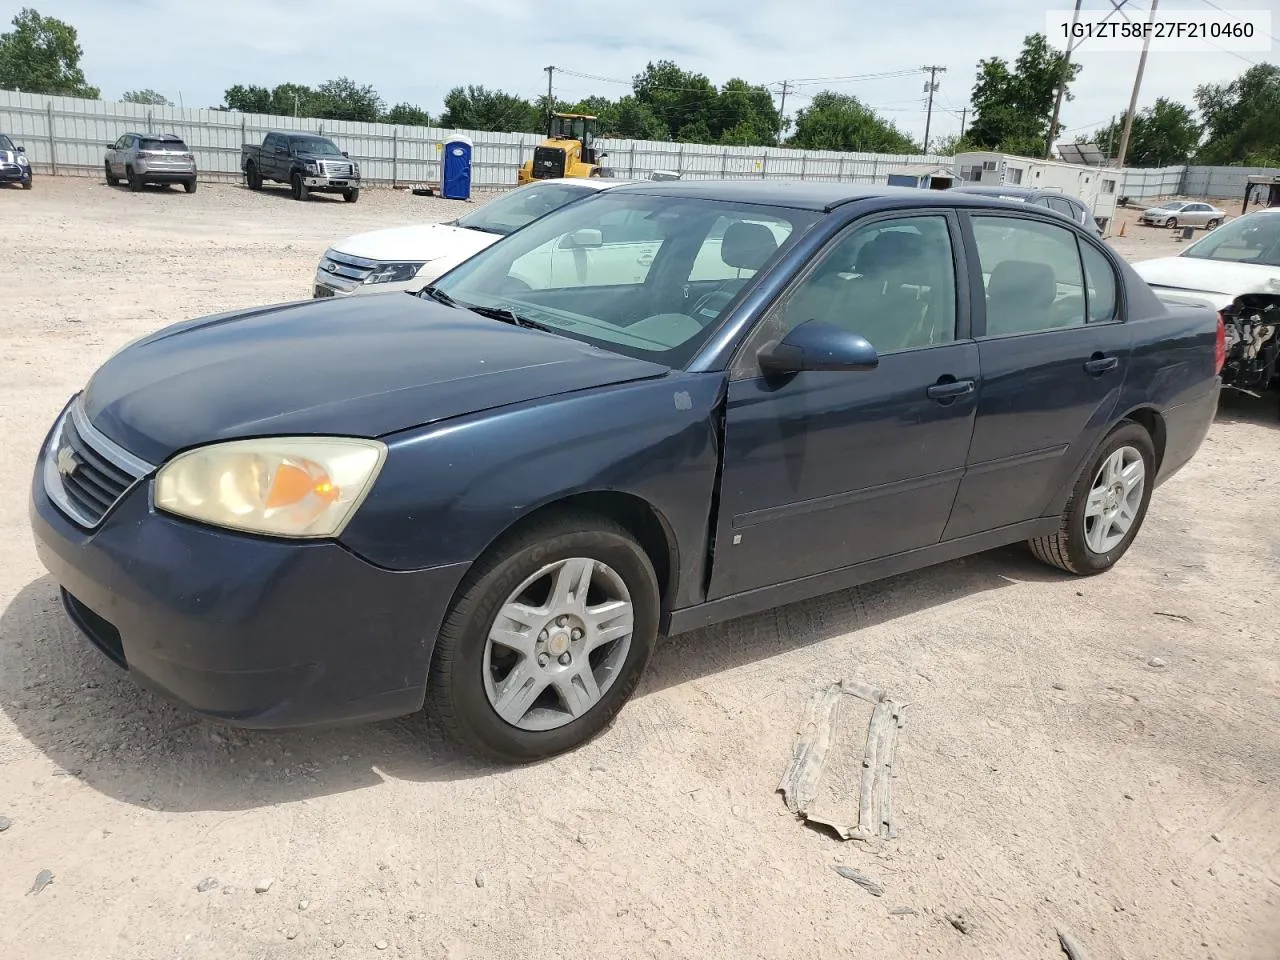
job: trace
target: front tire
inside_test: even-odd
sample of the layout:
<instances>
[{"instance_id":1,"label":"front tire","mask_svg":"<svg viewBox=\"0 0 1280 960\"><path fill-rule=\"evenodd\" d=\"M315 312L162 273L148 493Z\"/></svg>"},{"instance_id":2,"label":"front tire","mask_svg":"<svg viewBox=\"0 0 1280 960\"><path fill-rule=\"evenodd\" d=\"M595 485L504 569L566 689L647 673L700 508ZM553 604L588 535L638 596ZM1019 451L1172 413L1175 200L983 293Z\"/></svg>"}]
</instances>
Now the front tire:
<instances>
[{"instance_id":1,"label":"front tire","mask_svg":"<svg viewBox=\"0 0 1280 960\"><path fill-rule=\"evenodd\" d=\"M469 572L439 634L432 665L428 701L453 737L480 753L503 762L527 762L561 753L586 743L606 727L634 691L656 643L660 607L659 588L651 561L637 542L621 525L589 513L572 513L545 520L498 543Z\"/></svg>"},{"instance_id":2,"label":"front tire","mask_svg":"<svg viewBox=\"0 0 1280 960\"><path fill-rule=\"evenodd\" d=\"M33 176L29 174L27 178L21 182L21 189L30 191L33 187Z\"/></svg>"},{"instance_id":3,"label":"front tire","mask_svg":"<svg viewBox=\"0 0 1280 960\"><path fill-rule=\"evenodd\" d=\"M296 172L292 174L290 181L292 198L297 201L306 201L309 197L309 188L302 182L302 178L300 174Z\"/></svg>"},{"instance_id":4,"label":"front tire","mask_svg":"<svg viewBox=\"0 0 1280 960\"><path fill-rule=\"evenodd\" d=\"M112 173L109 161L104 163L105 179L107 185L113 187L117 186L119 183L119 178Z\"/></svg>"},{"instance_id":5,"label":"front tire","mask_svg":"<svg viewBox=\"0 0 1280 960\"><path fill-rule=\"evenodd\" d=\"M1217 229L1222 223L1221 219L1211 219L1206 225L1206 229L1210 231Z\"/></svg>"},{"instance_id":6,"label":"front tire","mask_svg":"<svg viewBox=\"0 0 1280 960\"><path fill-rule=\"evenodd\" d=\"M1177 218L1169 218L1166 223L1166 226L1170 229L1176 230L1178 226L1178 222Z\"/></svg>"},{"instance_id":7,"label":"front tire","mask_svg":"<svg viewBox=\"0 0 1280 960\"><path fill-rule=\"evenodd\" d=\"M1147 512L1155 477L1155 453L1150 434L1139 424L1126 420L1112 432L1080 473L1062 515L1060 528L1055 534L1028 542L1032 551L1043 562L1077 575L1092 575L1111 569L1127 551L1141 527Z\"/></svg>"},{"instance_id":8,"label":"front tire","mask_svg":"<svg viewBox=\"0 0 1280 960\"><path fill-rule=\"evenodd\" d=\"M360 194L360 190L357 188L343 190L343 200L350 203L354 203L358 201Z\"/></svg>"}]
</instances>

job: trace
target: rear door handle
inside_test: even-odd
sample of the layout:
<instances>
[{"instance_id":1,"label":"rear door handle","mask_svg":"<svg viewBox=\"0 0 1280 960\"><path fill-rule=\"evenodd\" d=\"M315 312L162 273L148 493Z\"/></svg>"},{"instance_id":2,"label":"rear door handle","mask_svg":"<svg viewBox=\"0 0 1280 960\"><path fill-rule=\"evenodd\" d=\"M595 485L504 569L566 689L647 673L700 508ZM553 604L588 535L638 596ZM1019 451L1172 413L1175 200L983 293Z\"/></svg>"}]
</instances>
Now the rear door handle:
<instances>
[{"instance_id":1,"label":"rear door handle","mask_svg":"<svg viewBox=\"0 0 1280 960\"><path fill-rule=\"evenodd\" d=\"M931 399L939 401L947 401L971 393L975 390L975 381L969 380L956 380L938 383L927 388L927 396Z\"/></svg>"},{"instance_id":2,"label":"rear door handle","mask_svg":"<svg viewBox=\"0 0 1280 960\"><path fill-rule=\"evenodd\" d=\"M1106 357L1099 353L1095 353L1083 366L1086 373L1092 376L1097 376L1117 368L1119 364L1118 358L1114 357Z\"/></svg>"}]
</instances>

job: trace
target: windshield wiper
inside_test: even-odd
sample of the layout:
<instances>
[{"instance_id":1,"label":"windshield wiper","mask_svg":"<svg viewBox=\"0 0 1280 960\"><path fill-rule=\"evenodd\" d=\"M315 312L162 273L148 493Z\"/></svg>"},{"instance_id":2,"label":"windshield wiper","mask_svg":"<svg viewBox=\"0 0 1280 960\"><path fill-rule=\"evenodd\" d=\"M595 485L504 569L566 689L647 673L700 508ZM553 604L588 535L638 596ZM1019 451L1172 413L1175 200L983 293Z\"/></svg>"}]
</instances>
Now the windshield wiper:
<instances>
[{"instance_id":1,"label":"windshield wiper","mask_svg":"<svg viewBox=\"0 0 1280 960\"><path fill-rule=\"evenodd\" d=\"M550 333L555 332L552 328L535 320L521 315L508 308L489 306L477 306L466 307L471 311L480 315L518 326Z\"/></svg>"},{"instance_id":2,"label":"windshield wiper","mask_svg":"<svg viewBox=\"0 0 1280 960\"><path fill-rule=\"evenodd\" d=\"M433 285L428 285L419 292L426 295L432 299L447 306L458 308L462 308L462 305L442 290Z\"/></svg>"}]
</instances>

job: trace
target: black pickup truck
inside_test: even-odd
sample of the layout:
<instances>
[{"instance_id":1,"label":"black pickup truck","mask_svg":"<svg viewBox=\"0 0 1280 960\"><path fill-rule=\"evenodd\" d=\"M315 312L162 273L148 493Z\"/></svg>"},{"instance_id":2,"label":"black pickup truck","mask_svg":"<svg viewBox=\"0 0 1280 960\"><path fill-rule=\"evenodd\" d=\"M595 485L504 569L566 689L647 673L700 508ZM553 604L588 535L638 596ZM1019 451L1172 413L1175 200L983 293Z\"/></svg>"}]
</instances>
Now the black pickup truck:
<instances>
[{"instance_id":1,"label":"black pickup truck","mask_svg":"<svg viewBox=\"0 0 1280 960\"><path fill-rule=\"evenodd\" d=\"M294 200L307 200L311 192L341 193L346 202L357 202L360 190L360 172L358 163L354 162L329 139L318 135L272 132L266 135L262 144L242 144L241 166L250 189L259 191L266 180L289 184Z\"/></svg>"}]
</instances>

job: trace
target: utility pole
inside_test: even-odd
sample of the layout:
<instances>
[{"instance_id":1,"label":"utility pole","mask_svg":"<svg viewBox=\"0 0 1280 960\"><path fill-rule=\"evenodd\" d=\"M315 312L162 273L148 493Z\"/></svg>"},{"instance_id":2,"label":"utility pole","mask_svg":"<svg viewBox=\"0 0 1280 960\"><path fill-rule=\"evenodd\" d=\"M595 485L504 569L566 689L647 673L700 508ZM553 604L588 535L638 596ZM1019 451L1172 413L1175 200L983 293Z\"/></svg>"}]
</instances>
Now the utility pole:
<instances>
[{"instance_id":1,"label":"utility pole","mask_svg":"<svg viewBox=\"0 0 1280 960\"><path fill-rule=\"evenodd\" d=\"M1113 161L1113 156L1112 151L1114 143L1114 133L1117 119L1113 114L1113 118L1108 127L1108 141L1106 157L1106 165L1111 165Z\"/></svg>"},{"instance_id":2,"label":"utility pole","mask_svg":"<svg viewBox=\"0 0 1280 960\"><path fill-rule=\"evenodd\" d=\"M923 148L927 155L930 136L933 101L933 96L939 85L935 82L937 73L946 73L946 67L936 66L924 66L920 70L929 72L931 78L926 85L928 96L927 114Z\"/></svg>"},{"instance_id":3,"label":"utility pole","mask_svg":"<svg viewBox=\"0 0 1280 960\"><path fill-rule=\"evenodd\" d=\"M1149 28L1145 35L1144 42L1136 74L1120 145L1117 166L1123 169L1129 145L1137 102L1150 44L1151 31ZM1149 26L1154 20L1159 0L1152 0L1149 17Z\"/></svg>"},{"instance_id":4,"label":"utility pole","mask_svg":"<svg viewBox=\"0 0 1280 960\"><path fill-rule=\"evenodd\" d=\"M961 115L960 139L963 140L966 128L966 120L968 108L967 105L962 108Z\"/></svg>"},{"instance_id":5,"label":"utility pole","mask_svg":"<svg viewBox=\"0 0 1280 960\"><path fill-rule=\"evenodd\" d=\"M1082 0L1075 0L1072 24L1072 30L1069 36L1062 66L1062 73L1057 88L1053 110L1047 138L1045 159L1051 158L1061 108L1067 85L1071 76L1071 56L1074 45L1074 30L1078 22Z\"/></svg>"},{"instance_id":6,"label":"utility pole","mask_svg":"<svg viewBox=\"0 0 1280 960\"><path fill-rule=\"evenodd\" d=\"M785 108L786 98L789 91L789 81L783 80L782 85L779 112L781 123L781 127L779 133L779 145L781 142L782 136L786 129L787 125L785 113Z\"/></svg>"},{"instance_id":7,"label":"utility pole","mask_svg":"<svg viewBox=\"0 0 1280 960\"><path fill-rule=\"evenodd\" d=\"M548 74L547 101L547 117L548 129L550 129L550 125L554 111L553 88L553 79L555 68L554 66L548 66L543 69Z\"/></svg>"}]
</instances>

